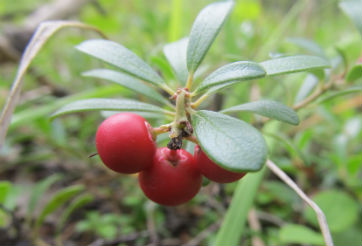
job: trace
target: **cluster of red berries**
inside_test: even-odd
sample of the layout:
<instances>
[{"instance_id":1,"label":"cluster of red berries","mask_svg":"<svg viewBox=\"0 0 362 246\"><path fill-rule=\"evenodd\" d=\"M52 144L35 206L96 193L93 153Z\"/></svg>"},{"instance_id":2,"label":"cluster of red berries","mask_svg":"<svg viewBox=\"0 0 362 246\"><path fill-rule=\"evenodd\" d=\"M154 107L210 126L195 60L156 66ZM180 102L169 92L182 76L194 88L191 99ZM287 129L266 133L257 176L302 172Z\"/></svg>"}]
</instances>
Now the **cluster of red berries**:
<instances>
[{"instance_id":1,"label":"cluster of red berries","mask_svg":"<svg viewBox=\"0 0 362 246\"><path fill-rule=\"evenodd\" d=\"M221 168L208 158L198 145L195 149L194 157L184 149L172 150L166 147L157 148L152 136L152 128L148 122L142 117L136 114L130 113L118 113L108 118L99 126L96 136L96 145L98 153L104 164L109 168L116 172L126 174L139 173L138 177L140 186L147 197L157 203L168 206L175 206L186 202L190 200L197 194L201 187L202 183L202 175L213 181L221 183L227 183L235 181L243 177L246 173L239 173L231 172Z\"/></svg>"}]
</instances>

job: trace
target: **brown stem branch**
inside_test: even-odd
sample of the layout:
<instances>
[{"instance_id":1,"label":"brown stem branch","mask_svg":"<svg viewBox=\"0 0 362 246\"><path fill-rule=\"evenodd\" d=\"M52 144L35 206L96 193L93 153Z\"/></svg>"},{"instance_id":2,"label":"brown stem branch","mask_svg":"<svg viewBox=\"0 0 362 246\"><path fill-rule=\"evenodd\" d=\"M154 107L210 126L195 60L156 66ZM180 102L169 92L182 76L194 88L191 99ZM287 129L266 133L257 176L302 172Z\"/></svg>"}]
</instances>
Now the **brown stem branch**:
<instances>
[{"instance_id":1,"label":"brown stem branch","mask_svg":"<svg viewBox=\"0 0 362 246\"><path fill-rule=\"evenodd\" d=\"M334 85L335 81L333 80L331 80L331 81L324 85L322 85L316 90L308 97L302 101L295 105L293 107L294 110L298 110L313 102L314 101L323 94Z\"/></svg>"},{"instance_id":2,"label":"brown stem branch","mask_svg":"<svg viewBox=\"0 0 362 246\"><path fill-rule=\"evenodd\" d=\"M250 226L251 229L256 232L259 233L261 232L261 226L256 212L254 208L251 208L248 214L248 222ZM263 246L265 245L263 241L259 235L253 235L252 238L252 245L257 246Z\"/></svg>"},{"instance_id":3,"label":"brown stem branch","mask_svg":"<svg viewBox=\"0 0 362 246\"><path fill-rule=\"evenodd\" d=\"M332 238L327 222L326 218L323 212L317 204L305 194L293 180L283 171L274 163L270 160L267 160L266 164L269 169L276 175L285 183L294 190L297 194L302 199L313 209L317 216L318 222L325 242L327 246L334 246Z\"/></svg>"}]
</instances>

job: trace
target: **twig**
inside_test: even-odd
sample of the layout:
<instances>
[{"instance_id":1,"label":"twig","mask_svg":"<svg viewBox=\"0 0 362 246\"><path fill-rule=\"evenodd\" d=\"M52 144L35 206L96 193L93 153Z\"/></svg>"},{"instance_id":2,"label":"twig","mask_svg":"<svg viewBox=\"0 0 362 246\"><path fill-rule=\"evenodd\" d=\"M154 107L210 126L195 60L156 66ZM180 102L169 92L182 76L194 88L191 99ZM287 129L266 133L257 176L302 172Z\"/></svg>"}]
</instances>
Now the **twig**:
<instances>
[{"instance_id":1,"label":"twig","mask_svg":"<svg viewBox=\"0 0 362 246\"><path fill-rule=\"evenodd\" d=\"M324 85L323 85L316 90L315 90L313 94L312 94L304 100L293 106L294 111L295 110L298 110L304 107L309 104L315 100L330 88L334 85L335 81L333 80L331 80L331 81Z\"/></svg>"},{"instance_id":2,"label":"twig","mask_svg":"<svg viewBox=\"0 0 362 246\"><path fill-rule=\"evenodd\" d=\"M186 87L188 90L191 90L191 88L193 80L193 76L194 74L193 73L189 73L188 76L187 80Z\"/></svg>"},{"instance_id":3,"label":"twig","mask_svg":"<svg viewBox=\"0 0 362 246\"><path fill-rule=\"evenodd\" d=\"M293 109L297 111L305 107L317 99L326 92L332 87L336 84L342 79L344 78L344 73L337 78L335 79L331 79L328 83L320 85L313 93L302 101L294 105L292 108ZM270 118L266 118L260 122L263 124L265 124L271 120Z\"/></svg>"},{"instance_id":4,"label":"twig","mask_svg":"<svg viewBox=\"0 0 362 246\"><path fill-rule=\"evenodd\" d=\"M147 228L150 238L152 245L158 245L159 243L159 239L156 226L155 217L154 219L155 208L156 208L154 203L149 202L145 205L147 220Z\"/></svg>"},{"instance_id":5,"label":"twig","mask_svg":"<svg viewBox=\"0 0 362 246\"><path fill-rule=\"evenodd\" d=\"M182 246L189 246L200 245L200 242L204 240L207 237L220 226L221 222L221 220L218 221L212 224L207 228L204 230L191 240L189 241L185 244Z\"/></svg>"},{"instance_id":6,"label":"twig","mask_svg":"<svg viewBox=\"0 0 362 246\"><path fill-rule=\"evenodd\" d=\"M191 107L194 109L198 108L202 102L208 98L210 96L208 95L210 94L206 93L204 94L194 102L192 104L191 102Z\"/></svg>"},{"instance_id":7,"label":"twig","mask_svg":"<svg viewBox=\"0 0 362 246\"><path fill-rule=\"evenodd\" d=\"M274 163L270 160L267 160L266 163L267 167L275 174L284 182L290 187L315 211L324 240L327 246L334 246L333 242L326 218L323 212L316 203L307 196L290 177L283 171Z\"/></svg>"},{"instance_id":8,"label":"twig","mask_svg":"<svg viewBox=\"0 0 362 246\"><path fill-rule=\"evenodd\" d=\"M267 222L272 223L277 226L281 227L285 224L287 223L283 221L283 220L276 216L272 214L265 212L261 211L257 211L257 216L259 220L262 220Z\"/></svg>"},{"instance_id":9,"label":"twig","mask_svg":"<svg viewBox=\"0 0 362 246\"><path fill-rule=\"evenodd\" d=\"M252 230L258 233L260 233L261 229L261 226L256 212L254 208L253 208L249 210L248 217L248 222ZM259 235L253 235L252 238L252 245L257 246L263 246L265 245L262 239L261 239Z\"/></svg>"}]
</instances>

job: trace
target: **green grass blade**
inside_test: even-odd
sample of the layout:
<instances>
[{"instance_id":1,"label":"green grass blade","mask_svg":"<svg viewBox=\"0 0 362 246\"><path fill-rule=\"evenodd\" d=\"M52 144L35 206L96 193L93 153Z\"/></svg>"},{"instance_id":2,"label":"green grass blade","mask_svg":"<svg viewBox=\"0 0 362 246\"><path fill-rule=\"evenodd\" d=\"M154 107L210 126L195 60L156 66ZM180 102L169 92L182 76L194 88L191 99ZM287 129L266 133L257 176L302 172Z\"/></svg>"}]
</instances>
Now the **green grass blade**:
<instances>
[{"instance_id":1,"label":"green grass blade","mask_svg":"<svg viewBox=\"0 0 362 246\"><path fill-rule=\"evenodd\" d=\"M228 210L224 218L224 220L217 234L216 239L213 245L218 246L231 246L240 245L240 240L243 233L248 213L253 204L254 199L259 186L266 170L265 165L259 172L255 173L249 173L241 180L239 182L234 194L232 201Z\"/></svg>"},{"instance_id":2,"label":"green grass blade","mask_svg":"<svg viewBox=\"0 0 362 246\"><path fill-rule=\"evenodd\" d=\"M10 191L12 184L10 182L6 181L1 181L0 184L0 204L3 204L5 201L9 191Z\"/></svg>"},{"instance_id":3,"label":"green grass blade","mask_svg":"<svg viewBox=\"0 0 362 246\"><path fill-rule=\"evenodd\" d=\"M92 201L93 201L94 197L90 194L85 194L78 197L66 208L61 217L57 225L57 229L56 230L58 235L62 229L72 213L79 208L83 206L84 206Z\"/></svg>"},{"instance_id":4,"label":"green grass blade","mask_svg":"<svg viewBox=\"0 0 362 246\"><path fill-rule=\"evenodd\" d=\"M44 207L42 211L38 217L35 223L35 232L37 232L39 228L42 224L48 215L55 211L55 210L63 205L73 197L83 190L84 190L84 186L80 185L74 185L65 188L56 193L52 198Z\"/></svg>"},{"instance_id":5,"label":"green grass blade","mask_svg":"<svg viewBox=\"0 0 362 246\"><path fill-rule=\"evenodd\" d=\"M63 177L59 174L55 174L48 177L37 184L34 188L30 196L27 211L27 219L29 220L36 207L36 206L41 198L49 187L56 182L62 178Z\"/></svg>"},{"instance_id":6,"label":"green grass blade","mask_svg":"<svg viewBox=\"0 0 362 246\"><path fill-rule=\"evenodd\" d=\"M183 1L181 0L172 0L172 8L170 24L169 23L168 38L169 42L175 41L176 40L180 38L181 33L181 29L183 25L181 21L182 17L183 9Z\"/></svg>"}]
</instances>

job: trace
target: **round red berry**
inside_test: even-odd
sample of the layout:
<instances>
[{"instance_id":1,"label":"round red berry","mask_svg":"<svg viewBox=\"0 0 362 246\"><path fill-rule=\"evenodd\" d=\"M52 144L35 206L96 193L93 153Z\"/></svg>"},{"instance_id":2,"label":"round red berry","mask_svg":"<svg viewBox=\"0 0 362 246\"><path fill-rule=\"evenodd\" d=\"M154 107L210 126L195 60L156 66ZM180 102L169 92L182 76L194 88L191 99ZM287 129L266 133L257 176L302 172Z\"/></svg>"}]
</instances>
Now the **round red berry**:
<instances>
[{"instance_id":1,"label":"round red berry","mask_svg":"<svg viewBox=\"0 0 362 246\"><path fill-rule=\"evenodd\" d=\"M149 130L150 126L144 118L134 113L120 113L111 116L102 122L97 131L96 136L96 145L99 156L105 165L109 168L117 172L127 174L136 173L152 165L152 161L156 150L156 146Z\"/></svg>"},{"instance_id":2,"label":"round red berry","mask_svg":"<svg viewBox=\"0 0 362 246\"><path fill-rule=\"evenodd\" d=\"M139 183L143 191L148 198L159 204L169 206L176 206L191 200L198 192L202 184L202 177L195 164L194 158L190 153L183 149L175 150L171 150L165 147L157 149L157 150L153 160L153 166L139 173Z\"/></svg>"},{"instance_id":3,"label":"round red berry","mask_svg":"<svg viewBox=\"0 0 362 246\"><path fill-rule=\"evenodd\" d=\"M201 149L200 147L196 145L195 147L195 151L194 156L195 156L196 164L201 173L206 177L211 180L220 183L228 183L233 182L242 178L245 174L245 173L232 172L222 168L211 160L208 157Z\"/></svg>"}]
</instances>

